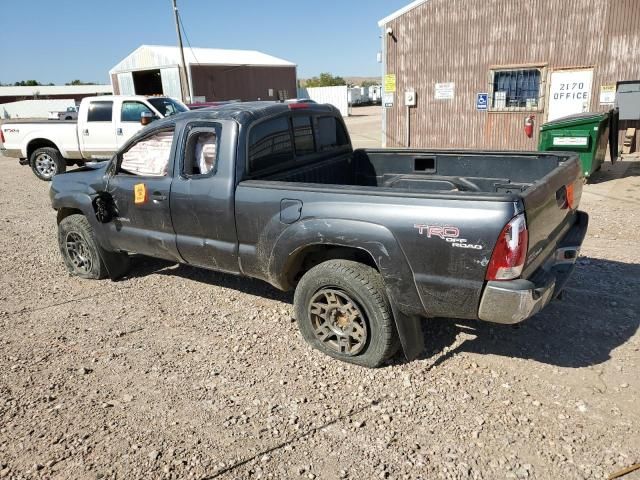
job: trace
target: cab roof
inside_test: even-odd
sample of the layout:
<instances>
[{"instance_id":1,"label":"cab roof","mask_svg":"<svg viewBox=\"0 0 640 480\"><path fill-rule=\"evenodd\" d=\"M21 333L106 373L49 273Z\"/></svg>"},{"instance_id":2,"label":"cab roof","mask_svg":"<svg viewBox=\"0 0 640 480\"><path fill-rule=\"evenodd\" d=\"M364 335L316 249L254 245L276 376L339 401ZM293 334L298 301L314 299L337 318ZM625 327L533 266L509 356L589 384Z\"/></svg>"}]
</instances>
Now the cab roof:
<instances>
[{"instance_id":1,"label":"cab roof","mask_svg":"<svg viewBox=\"0 0 640 480\"><path fill-rule=\"evenodd\" d=\"M302 104L294 103L286 103L266 101L257 101L253 102L237 102L224 105L194 110L169 117L160 121L164 123L179 119L190 120L195 120L199 119L206 120L234 120L241 124L252 123L260 119L271 116L290 111L295 112L305 112L309 114L331 114L339 116L340 114L338 109L331 105L327 104L306 103Z\"/></svg>"}]
</instances>

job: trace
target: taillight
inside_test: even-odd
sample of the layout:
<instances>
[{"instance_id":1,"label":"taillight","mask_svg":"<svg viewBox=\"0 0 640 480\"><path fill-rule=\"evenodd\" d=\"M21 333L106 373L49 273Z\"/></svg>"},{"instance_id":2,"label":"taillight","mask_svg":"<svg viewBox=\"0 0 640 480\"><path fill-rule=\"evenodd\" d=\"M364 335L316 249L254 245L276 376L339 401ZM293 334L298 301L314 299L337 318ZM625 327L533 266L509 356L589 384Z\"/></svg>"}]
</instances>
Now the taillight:
<instances>
[{"instance_id":1,"label":"taillight","mask_svg":"<svg viewBox=\"0 0 640 480\"><path fill-rule=\"evenodd\" d=\"M309 108L309 105L305 103L290 103L288 106L290 110L307 109Z\"/></svg>"},{"instance_id":2,"label":"taillight","mask_svg":"<svg viewBox=\"0 0 640 480\"><path fill-rule=\"evenodd\" d=\"M517 278L521 275L525 262L528 246L528 232L525 217L523 212L513 218L503 229L498 239L488 266L486 276L486 280L509 280Z\"/></svg>"},{"instance_id":3,"label":"taillight","mask_svg":"<svg viewBox=\"0 0 640 480\"><path fill-rule=\"evenodd\" d=\"M574 208L574 186L575 185L571 184L566 186L566 207L570 209Z\"/></svg>"},{"instance_id":4,"label":"taillight","mask_svg":"<svg viewBox=\"0 0 640 480\"><path fill-rule=\"evenodd\" d=\"M0 143L5 143L5 139L2 129L0 129Z\"/></svg>"}]
</instances>

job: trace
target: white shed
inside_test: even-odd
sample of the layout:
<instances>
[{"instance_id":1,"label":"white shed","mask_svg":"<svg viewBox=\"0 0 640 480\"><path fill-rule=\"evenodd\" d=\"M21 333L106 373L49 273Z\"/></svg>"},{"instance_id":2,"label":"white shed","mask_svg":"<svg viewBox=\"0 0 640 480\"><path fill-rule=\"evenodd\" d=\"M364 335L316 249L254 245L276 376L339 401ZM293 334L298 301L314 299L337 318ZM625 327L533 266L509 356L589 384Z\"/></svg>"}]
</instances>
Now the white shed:
<instances>
[{"instance_id":1,"label":"white shed","mask_svg":"<svg viewBox=\"0 0 640 480\"><path fill-rule=\"evenodd\" d=\"M182 85L180 53L178 47L142 45L125 58L109 71L114 93L148 95L161 94L193 101L199 101L276 99L281 96L291 97L296 95L296 64L258 51L203 48L185 48L184 51L189 91Z\"/></svg>"}]
</instances>

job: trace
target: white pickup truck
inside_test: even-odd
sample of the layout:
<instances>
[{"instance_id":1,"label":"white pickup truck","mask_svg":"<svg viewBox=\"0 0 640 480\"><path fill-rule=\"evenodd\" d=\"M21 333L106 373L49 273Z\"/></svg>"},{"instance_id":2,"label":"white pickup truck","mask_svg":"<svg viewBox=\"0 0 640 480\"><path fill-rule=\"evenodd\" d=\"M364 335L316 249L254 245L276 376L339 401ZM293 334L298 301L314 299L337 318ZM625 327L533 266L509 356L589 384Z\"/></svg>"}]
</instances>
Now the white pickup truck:
<instances>
[{"instance_id":1,"label":"white pickup truck","mask_svg":"<svg viewBox=\"0 0 640 480\"><path fill-rule=\"evenodd\" d=\"M67 167L75 164L83 165L85 161L94 161L108 159L130 138L154 118L161 118L189 110L186 106L177 100L166 97L120 96L85 97L81 102L77 121L61 121L57 122L43 121L8 122L0 125L0 154L20 159L21 164L29 164L37 177L47 181L57 174L65 171Z\"/></svg>"}]
</instances>

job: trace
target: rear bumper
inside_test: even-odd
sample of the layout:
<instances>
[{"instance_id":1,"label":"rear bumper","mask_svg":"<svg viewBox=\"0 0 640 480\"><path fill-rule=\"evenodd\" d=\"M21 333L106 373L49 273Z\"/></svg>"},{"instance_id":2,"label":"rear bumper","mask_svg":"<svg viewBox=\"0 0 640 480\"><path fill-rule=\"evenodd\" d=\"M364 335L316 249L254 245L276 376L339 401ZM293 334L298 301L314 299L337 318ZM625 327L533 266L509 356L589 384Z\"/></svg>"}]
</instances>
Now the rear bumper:
<instances>
[{"instance_id":1,"label":"rear bumper","mask_svg":"<svg viewBox=\"0 0 640 480\"><path fill-rule=\"evenodd\" d=\"M577 221L557 246L555 254L529 279L520 279L509 281L491 281L487 283L481 299L478 314L480 320L496 323L513 324L521 322L537 313L562 291L574 268L577 257L588 227L588 215L583 212L577 212Z\"/></svg>"}]
</instances>

